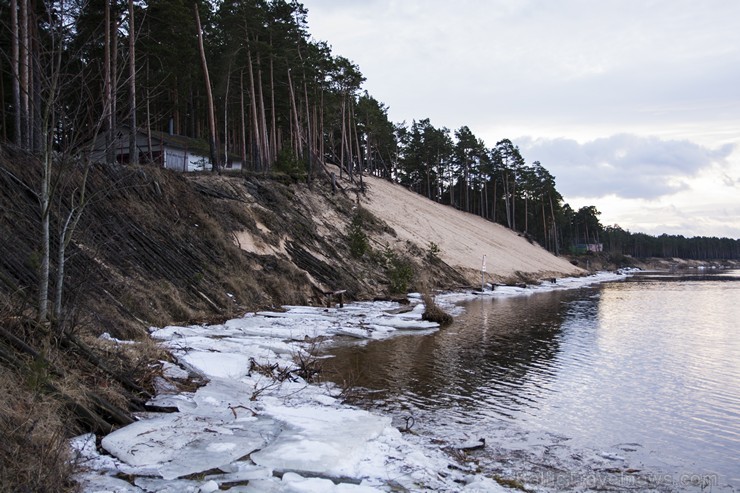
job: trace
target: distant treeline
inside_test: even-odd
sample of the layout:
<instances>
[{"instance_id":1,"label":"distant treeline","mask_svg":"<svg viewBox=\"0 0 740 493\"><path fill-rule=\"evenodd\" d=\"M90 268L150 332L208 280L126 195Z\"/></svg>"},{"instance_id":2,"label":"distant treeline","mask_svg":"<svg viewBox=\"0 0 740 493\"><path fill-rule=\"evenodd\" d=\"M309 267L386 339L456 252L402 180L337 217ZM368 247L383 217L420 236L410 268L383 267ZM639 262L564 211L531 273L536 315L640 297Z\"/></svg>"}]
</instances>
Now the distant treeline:
<instances>
[{"instance_id":1,"label":"distant treeline","mask_svg":"<svg viewBox=\"0 0 740 493\"><path fill-rule=\"evenodd\" d=\"M38 154L43 162L77 159L85 145L101 135L111 144L122 127L134 128L151 136L153 131L169 131L202 141L217 172L228 163L241 162L243 170L261 173L290 173L311 181L328 161L354 180L366 173L392 180L433 200L482 216L519 232L556 254L567 252L575 244L606 242L609 250L639 256L662 255L692 258L740 258L736 240L652 237L624 232L611 233L600 225L595 206L572 210L557 190L554 177L541 162L527 163L516 146L504 137L490 148L465 125L455 130L435 126L426 118L396 124L388 119L387 107L361 88L365 78L352 60L332 54L330 45L309 36L307 10L296 0L153 1L101 0L92 2L11 0L0 3L1 77L0 139ZM152 155L139 155L133 137L125 154L107 153L106 160L151 165Z\"/></svg>"},{"instance_id":2,"label":"distant treeline","mask_svg":"<svg viewBox=\"0 0 740 493\"><path fill-rule=\"evenodd\" d=\"M740 240L736 239L711 237L685 237L681 235L667 235L653 236L642 233L631 233L622 229L618 226L609 226L604 229L604 247L608 252L639 257L669 257L700 260L719 260L740 259Z\"/></svg>"}]
</instances>

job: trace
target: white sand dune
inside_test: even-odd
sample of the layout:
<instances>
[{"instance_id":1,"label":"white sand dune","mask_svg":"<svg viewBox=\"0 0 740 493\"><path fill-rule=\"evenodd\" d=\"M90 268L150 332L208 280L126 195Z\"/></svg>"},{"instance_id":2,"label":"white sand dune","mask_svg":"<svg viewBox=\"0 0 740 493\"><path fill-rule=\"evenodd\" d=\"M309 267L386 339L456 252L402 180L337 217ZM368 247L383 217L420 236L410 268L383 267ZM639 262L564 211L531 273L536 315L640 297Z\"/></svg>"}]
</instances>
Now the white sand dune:
<instances>
[{"instance_id":1,"label":"white sand dune","mask_svg":"<svg viewBox=\"0 0 740 493\"><path fill-rule=\"evenodd\" d=\"M425 250L431 241L439 246L441 259L450 265L461 269L471 282L480 282L482 259L486 256L487 277L499 281L511 278L519 273L538 278L583 275L585 271L572 265L566 259L555 256L536 244L532 244L511 230L475 215L463 212L437 203L396 184L373 177L363 177L368 189L366 196L361 196L361 205L389 224L397 233L396 241L413 241Z\"/></svg>"}]
</instances>

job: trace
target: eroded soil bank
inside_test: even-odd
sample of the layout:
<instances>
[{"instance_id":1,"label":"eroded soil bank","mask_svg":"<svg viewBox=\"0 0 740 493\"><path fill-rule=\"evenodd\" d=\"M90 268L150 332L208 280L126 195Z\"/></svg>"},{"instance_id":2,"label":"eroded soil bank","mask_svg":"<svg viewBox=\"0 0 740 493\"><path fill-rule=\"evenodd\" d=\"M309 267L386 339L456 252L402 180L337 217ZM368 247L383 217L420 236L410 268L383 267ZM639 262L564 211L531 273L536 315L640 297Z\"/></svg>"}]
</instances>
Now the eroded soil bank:
<instances>
[{"instance_id":1,"label":"eroded soil bank","mask_svg":"<svg viewBox=\"0 0 740 493\"><path fill-rule=\"evenodd\" d=\"M225 321L251 310L277 308L285 304L318 305L332 300L324 293L343 292L343 300L389 298L409 290L455 288L476 283L480 272L459 262L455 244L446 241L441 233L463 223L459 218L447 219L447 209L428 204L417 208L420 197L404 189L368 179L362 192L356 184L341 180L335 190L326 175L317 176L310 185L285 175L183 175L151 167L97 166L89 170L70 168L55 178L49 213L52 287L59 264L57 257L68 213L82 205L80 191L85 190L84 210L67 246L61 315L48 324L35 322L41 257L40 165L34 157L6 147L0 151L0 335L0 388L16 398L1 405L3 443L0 449L4 471L0 480L4 490L56 491L73 485L65 482L69 474L64 438L92 429L101 435L132 421L132 412L142 412L154 391L153 381L163 372L161 362L171 358L148 341L148 327ZM466 247L462 257L476 265L484 254L489 255L489 279L497 282L531 280L579 271L574 266L552 256L509 231L485 222L451 234L460 239L476 231L490 242L491 250ZM366 244L360 255L352 250L353 220ZM121 345L100 336L106 332L113 338L143 341L135 345ZM386 221L378 204L385 204L395 211L393 221ZM496 262L514 254L520 263L505 266ZM413 231L430 221L435 222L420 234Z\"/></svg>"}]
</instances>

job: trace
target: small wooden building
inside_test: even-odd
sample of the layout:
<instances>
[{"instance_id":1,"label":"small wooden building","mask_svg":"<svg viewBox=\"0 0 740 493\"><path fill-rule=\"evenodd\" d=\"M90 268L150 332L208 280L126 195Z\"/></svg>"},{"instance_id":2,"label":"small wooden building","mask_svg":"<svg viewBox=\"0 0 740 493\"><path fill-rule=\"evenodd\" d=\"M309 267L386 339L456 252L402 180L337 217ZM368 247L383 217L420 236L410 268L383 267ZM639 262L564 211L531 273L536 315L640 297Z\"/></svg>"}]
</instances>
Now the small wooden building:
<instances>
[{"instance_id":1,"label":"small wooden building","mask_svg":"<svg viewBox=\"0 0 740 493\"><path fill-rule=\"evenodd\" d=\"M139 130L136 134L136 144L139 154L139 163L144 164L148 163L181 172L210 171L212 166L208 144L201 140L159 131L151 131L151 135ZM116 161L121 164L127 164L131 161L129 153L129 128L122 127L116 131L111 147ZM95 141L91 153L92 159L97 162L106 162L106 151L107 147L105 134L100 134ZM225 167L231 169L241 169L241 161L228 160Z\"/></svg>"},{"instance_id":2,"label":"small wooden building","mask_svg":"<svg viewBox=\"0 0 740 493\"><path fill-rule=\"evenodd\" d=\"M603 251L603 243L580 243L572 246L571 251L572 254L584 254L588 252L598 253Z\"/></svg>"}]
</instances>

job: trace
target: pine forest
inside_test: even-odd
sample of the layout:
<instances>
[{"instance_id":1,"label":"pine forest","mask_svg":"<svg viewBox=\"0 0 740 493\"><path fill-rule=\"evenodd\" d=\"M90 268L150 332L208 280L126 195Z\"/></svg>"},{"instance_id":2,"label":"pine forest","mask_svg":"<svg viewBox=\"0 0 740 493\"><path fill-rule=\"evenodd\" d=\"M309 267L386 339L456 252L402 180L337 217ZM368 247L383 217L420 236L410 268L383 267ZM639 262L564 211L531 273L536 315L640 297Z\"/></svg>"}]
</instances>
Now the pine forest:
<instances>
[{"instance_id":1,"label":"pine forest","mask_svg":"<svg viewBox=\"0 0 740 493\"><path fill-rule=\"evenodd\" d=\"M331 50L330 42L313 40L309 30L309 12L300 2L281 0L227 0L221 1L141 0L3 0L0 4L2 58L0 140L37 156L45 177L39 188L42 216L57 176L75 166L85 166L93 154L85 151L96 141L108 143L102 161L148 166L158 163L151 143L165 133L197 140L210 158L213 173L285 173L310 182L327 162L360 184L365 173L395 181L428 198L505 225L556 254L571 253L578 245L603 244L604 251L619 255L720 259L740 257L740 241L724 238L689 238L667 235L657 237L623 230L618 225L603 227L596 206L573 210L558 192L554 176L546 169L547 163L527 162L515 144L504 136L490 148L466 126L452 130L422 117L411 122L390 122L386 105L362 88L365 78L357 64ZM126 128L129 142L125 153L113 153L113 144ZM150 142L143 152L136 141L137 134Z\"/></svg>"}]
</instances>

